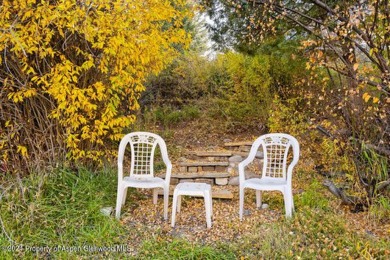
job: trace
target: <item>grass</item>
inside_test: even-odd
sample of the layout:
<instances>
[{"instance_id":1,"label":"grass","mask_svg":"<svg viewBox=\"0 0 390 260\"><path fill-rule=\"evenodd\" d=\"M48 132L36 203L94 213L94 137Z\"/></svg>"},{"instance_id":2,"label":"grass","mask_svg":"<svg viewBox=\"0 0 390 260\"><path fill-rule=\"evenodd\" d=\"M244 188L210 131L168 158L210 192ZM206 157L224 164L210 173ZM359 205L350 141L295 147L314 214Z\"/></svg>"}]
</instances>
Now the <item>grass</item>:
<instances>
[{"instance_id":1,"label":"grass","mask_svg":"<svg viewBox=\"0 0 390 260\"><path fill-rule=\"evenodd\" d=\"M95 173L82 169L76 172L64 169L44 175L40 174L30 175L20 182L10 178L2 185L2 195L0 203L2 231L0 235L0 259L27 258L53 258L57 259L80 258L106 258L167 259L218 259L289 258L318 259L357 258L368 259L373 258L384 259L390 256L390 239L369 236L355 232L347 227L343 218L334 210L329 201L323 193L323 189L319 183L314 181L306 185L302 193L295 195L296 212L291 220L280 219L270 224L254 223L252 232L244 234L238 239L229 243L216 241L212 244L189 242L174 237L168 232L164 233L153 229L135 230L111 217L104 216L100 211L103 207L114 206L116 194L116 172L108 169ZM127 252L129 242L136 236L141 236L139 247L134 249L135 256ZM137 199L140 195L133 189L129 195L129 204L136 207L137 203L131 203L131 199ZM278 203L281 208L283 203L278 200L281 196L269 196L270 203ZM389 205L384 202L376 210L376 214Z\"/></svg>"},{"instance_id":2,"label":"grass","mask_svg":"<svg viewBox=\"0 0 390 260\"><path fill-rule=\"evenodd\" d=\"M237 256L242 256L250 259L254 258L275 259L291 258L300 259L388 259L390 255L390 240L387 238L381 238L359 233L347 226L345 220L342 216L338 214L336 209L331 207L331 201L323 194L324 190L318 182L314 180L311 184L306 185L305 191L300 194L295 195L295 203L296 211L292 219L287 219L269 224L255 226L251 235L243 237L241 241L236 241L234 251ZM282 201L279 206L283 207Z\"/></svg>"},{"instance_id":3,"label":"grass","mask_svg":"<svg viewBox=\"0 0 390 260\"><path fill-rule=\"evenodd\" d=\"M183 240L164 241L153 240L149 240L144 243L140 251L139 258L154 259L227 259L236 259L235 253L231 251L231 249L226 246L217 248L206 245L192 244Z\"/></svg>"},{"instance_id":4,"label":"grass","mask_svg":"<svg viewBox=\"0 0 390 260\"><path fill-rule=\"evenodd\" d=\"M118 222L101 214L100 209L106 206L112 205L116 194L116 174L109 171L94 174L84 170L73 172L66 170L60 170L47 175L35 174L26 178L20 183L14 180L9 180L8 185L3 191L1 203L1 216L3 223L3 231L0 237L0 248L6 248L12 245L21 250L4 250L0 253L2 257L42 256L49 257L53 255L61 258L77 255L93 255L97 252L88 252L87 245L103 246L114 245L124 243L120 238L124 234L124 230ZM33 248L43 246L53 248L57 246L73 248L76 252L61 249L57 252L34 252Z\"/></svg>"},{"instance_id":5,"label":"grass","mask_svg":"<svg viewBox=\"0 0 390 260\"><path fill-rule=\"evenodd\" d=\"M322 186L316 179L309 184L309 186L304 192L299 195L299 199L296 203L298 208L303 207L309 208L313 210L316 209L320 209L326 212L329 208L329 201L320 191L322 190Z\"/></svg>"},{"instance_id":6,"label":"grass","mask_svg":"<svg viewBox=\"0 0 390 260\"><path fill-rule=\"evenodd\" d=\"M375 199L374 204L370 207L369 211L369 215L372 220L378 223L384 222L390 222L390 198L383 195L382 195Z\"/></svg>"}]
</instances>

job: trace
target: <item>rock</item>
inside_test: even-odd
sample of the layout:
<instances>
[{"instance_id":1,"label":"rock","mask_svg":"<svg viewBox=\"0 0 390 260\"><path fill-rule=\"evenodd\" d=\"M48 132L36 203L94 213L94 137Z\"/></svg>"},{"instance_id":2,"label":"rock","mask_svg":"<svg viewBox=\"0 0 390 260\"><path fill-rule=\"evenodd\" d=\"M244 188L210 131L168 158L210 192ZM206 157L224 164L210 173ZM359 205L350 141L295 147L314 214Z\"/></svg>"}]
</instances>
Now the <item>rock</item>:
<instances>
[{"instance_id":1,"label":"rock","mask_svg":"<svg viewBox=\"0 0 390 260\"><path fill-rule=\"evenodd\" d=\"M181 179L180 178L179 183L190 182L194 182L194 180L192 179Z\"/></svg>"},{"instance_id":2,"label":"rock","mask_svg":"<svg viewBox=\"0 0 390 260\"><path fill-rule=\"evenodd\" d=\"M179 179L177 178L171 178L170 180L170 184L173 185L177 185L179 183Z\"/></svg>"},{"instance_id":3,"label":"rock","mask_svg":"<svg viewBox=\"0 0 390 260\"><path fill-rule=\"evenodd\" d=\"M233 176L235 177L230 177L228 184L234 186L238 186L239 184L239 177L237 176Z\"/></svg>"},{"instance_id":4,"label":"rock","mask_svg":"<svg viewBox=\"0 0 390 260\"><path fill-rule=\"evenodd\" d=\"M188 167L188 172L198 172L198 167L195 167L192 166Z\"/></svg>"},{"instance_id":5,"label":"rock","mask_svg":"<svg viewBox=\"0 0 390 260\"><path fill-rule=\"evenodd\" d=\"M261 209L266 209L270 206L267 204L263 203L260 208Z\"/></svg>"},{"instance_id":6,"label":"rock","mask_svg":"<svg viewBox=\"0 0 390 260\"><path fill-rule=\"evenodd\" d=\"M258 174L251 172L245 172L245 177L246 179L255 178L259 178L262 177Z\"/></svg>"},{"instance_id":7,"label":"rock","mask_svg":"<svg viewBox=\"0 0 390 260\"><path fill-rule=\"evenodd\" d=\"M229 174L234 174L236 172L235 168L231 167L229 167L228 166L227 171Z\"/></svg>"},{"instance_id":8,"label":"rock","mask_svg":"<svg viewBox=\"0 0 390 260\"><path fill-rule=\"evenodd\" d=\"M216 167L214 166L203 166L202 169L202 171L214 171Z\"/></svg>"},{"instance_id":9,"label":"rock","mask_svg":"<svg viewBox=\"0 0 390 260\"><path fill-rule=\"evenodd\" d=\"M225 166L216 166L215 169L215 171L219 172L223 172L227 171L227 167Z\"/></svg>"},{"instance_id":10,"label":"rock","mask_svg":"<svg viewBox=\"0 0 390 260\"><path fill-rule=\"evenodd\" d=\"M238 155L235 155L229 158L229 160L230 163L238 163L242 161L243 160L242 156Z\"/></svg>"},{"instance_id":11,"label":"rock","mask_svg":"<svg viewBox=\"0 0 390 260\"><path fill-rule=\"evenodd\" d=\"M198 178L200 179L195 179L194 182L199 183L206 183L211 185L215 184L214 183L213 179L207 178Z\"/></svg>"},{"instance_id":12,"label":"rock","mask_svg":"<svg viewBox=\"0 0 390 260\"><path fill-rule=\"evenodd\" d=\"M256 158L262 159L263 157L264 159L264 153L260 151L257 151L256 154Z\"/></svg>"},{"instance_id":13,"label":"rock","mask_svg":"<svg viewBox=\"0 0 390 260\"><path fill-rule=\"evenodd\" d=\"M228 178L215 178L215 183L218 185L227 185L228 183Z\"/></svg>"},{"instance_id":14,"label":"rock","mask_svg":"<svg viewBox=\"0 0 390 260\"><path fill-rule=\"evenodd\" d=\"M113 210L113 208L111 207L103 207L105 208L101 208L100 211L104 216L110 216Z\"/></svg>"},{"instance_id":15,"label":"rock","mask_svg":"<svg viewBox=\"0 0 390 260\"><path fill-rule=\"evenodd\" d=\"M241 147L240 145L240 150L244 152L249 152L251 150L251 146L246 145L242 145Z\"/></svg>"}]
</instances>

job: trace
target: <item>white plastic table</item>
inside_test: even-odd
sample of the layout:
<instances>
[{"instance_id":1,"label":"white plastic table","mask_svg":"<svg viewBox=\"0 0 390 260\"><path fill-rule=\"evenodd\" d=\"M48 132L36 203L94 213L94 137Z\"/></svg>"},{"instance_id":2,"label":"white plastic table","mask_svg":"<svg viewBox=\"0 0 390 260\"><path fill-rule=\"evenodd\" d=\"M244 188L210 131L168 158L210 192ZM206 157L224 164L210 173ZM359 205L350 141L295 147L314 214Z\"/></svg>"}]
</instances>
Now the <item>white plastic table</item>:
<instances>
[{"instance_id":1,"label":"white plastic table","mask_svg":"<svg viewBox=\"0 0 390 260\"><path fill-rule=\"evenodd\" d=\"M181 203L181 195L196 196L200 196L204 197L206 216L207 228L211 228L212 205L211 185L204 183L193 183L187 182L189 183L179 183L175 188L173 196L173 202L172 217L171 226L174 227L175 223L176 211L180 213Z\"/></svg>"}]
</instances>

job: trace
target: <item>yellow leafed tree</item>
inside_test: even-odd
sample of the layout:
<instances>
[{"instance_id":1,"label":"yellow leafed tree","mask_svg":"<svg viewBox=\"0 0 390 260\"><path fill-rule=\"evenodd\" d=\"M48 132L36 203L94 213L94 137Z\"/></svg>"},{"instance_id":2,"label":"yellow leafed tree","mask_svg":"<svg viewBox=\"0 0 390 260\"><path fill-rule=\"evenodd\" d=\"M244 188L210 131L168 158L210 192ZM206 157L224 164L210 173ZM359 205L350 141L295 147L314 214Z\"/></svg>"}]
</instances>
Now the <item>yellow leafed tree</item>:
<instances>
[{"instance_id":1,"label":"yellow leafed tree","mask_svg":"<svg viewBox=\"0 0 390 260\"><path fill-rule=\"evenodd\" d=\"M0 172L8 172L26 169L31 170L43 165L53 164L66 158L75 161L91 160L99 162L113 151L104 148L111 142L119 140L125 128L130 126L135 120L134 112L139 108L137 100L144 87L143 83L146 76L160 71L176 56L178 46L188 46L189 38L183 27L183 22L191 13L185 0L76 0L3 0L0 9L0 64L0 122L1 126L0 139Z\"/></svg>"}]
</instances>

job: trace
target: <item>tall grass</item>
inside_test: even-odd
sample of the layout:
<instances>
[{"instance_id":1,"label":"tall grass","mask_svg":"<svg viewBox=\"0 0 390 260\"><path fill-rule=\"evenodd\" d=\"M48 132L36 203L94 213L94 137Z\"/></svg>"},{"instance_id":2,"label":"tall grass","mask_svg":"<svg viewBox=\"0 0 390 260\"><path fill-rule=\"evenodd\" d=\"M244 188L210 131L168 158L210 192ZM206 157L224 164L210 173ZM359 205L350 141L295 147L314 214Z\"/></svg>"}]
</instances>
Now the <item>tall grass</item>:
<instances>
[{"instance_id":1,"label":"tall grass","mask_svg":"<svg viewBox=\"0 0 390 260\"><path fill-rule=\"evenodd\" d=\"M3 230L0 236L0 245L2 249L0 253L0 258L21 256L49 257L53 256L64 257L76 255L90 255L99 254L87 246L110 246L123 243L120 238L124 230L116 220L103 215L100 211L104 206L112 206L115 201L116 191L116 174L109 171L101 172L95 174L84 170L73 172L66 170L61 170L48 174L32 174L20 182L10 179L2 191L0 206ZM62 247L55 253L56 247ZM40 252L34 252L36 248ZM48 248L52 249L50 253Z\"/></svg>"}]
</instances>

